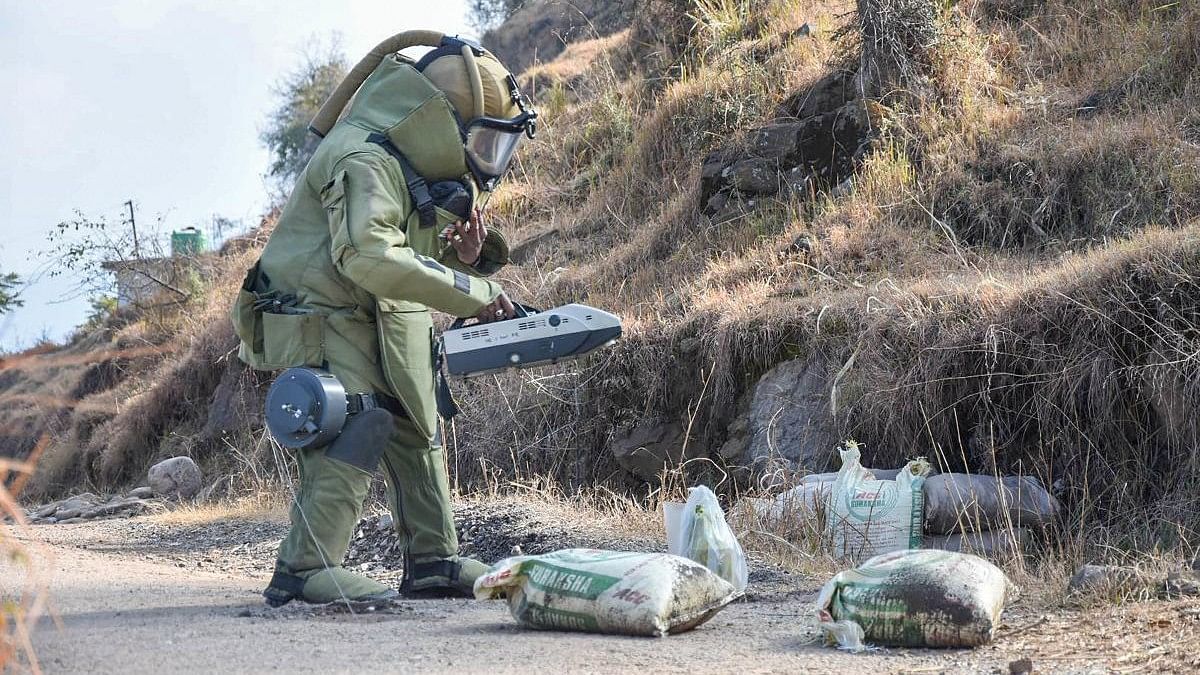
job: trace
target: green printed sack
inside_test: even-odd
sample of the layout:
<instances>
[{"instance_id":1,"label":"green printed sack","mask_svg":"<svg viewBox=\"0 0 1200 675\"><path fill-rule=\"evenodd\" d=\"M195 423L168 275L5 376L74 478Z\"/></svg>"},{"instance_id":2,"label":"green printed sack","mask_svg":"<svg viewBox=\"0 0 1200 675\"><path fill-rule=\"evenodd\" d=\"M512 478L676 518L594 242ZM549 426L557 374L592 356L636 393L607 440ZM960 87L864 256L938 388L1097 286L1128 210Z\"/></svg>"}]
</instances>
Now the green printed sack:
<instances>
[{"instance_id":1,"label":"green printed sack","mask_svg":"<svg viewBox=\"0 0 1200 675\"><path fill-rule=\"evenodd\" d=\"M864 649L868 644L916 647L973 647L989 643L999 625L1008 590L1008 582L1003 572L990 562L972 555L934 550L901 550L873 557L856 568L838 573L822 588L817 601L817 619L828 642L853 651Z\"/></svg>"},{"instance_id":2,"label":"green printed sack","mask_svg":"<svg viewBox=\"0 0 1200 675\"><path fill-rule=\"evenodd\" d=\"M899 549L919 548L922 543L923 501L923 485L930 468L924 459L911 460L900 471L894 480L876 480L872 472L861 465L858 444L849 440L846 449L840 451L842 465L829 491L826 515L826 527L836 556L860 559Z\"/></svg>"},{"instance_id":3,"label":"green printed sack","mask_svg":"<svg viewBox=\"0 0 1200 675\"><path fill-rule=\"evenodd\" d=\"M524 626L537 629L578 631L647 636L663 636L687 631L705 622L739 595L731 584L697 563L682 557L663 553L633 553L586 549L567 549L544 555L511 557L502 561L475 582L474 593L479 600L506 597L513 617Z\"/></svg>"}]
</instances>

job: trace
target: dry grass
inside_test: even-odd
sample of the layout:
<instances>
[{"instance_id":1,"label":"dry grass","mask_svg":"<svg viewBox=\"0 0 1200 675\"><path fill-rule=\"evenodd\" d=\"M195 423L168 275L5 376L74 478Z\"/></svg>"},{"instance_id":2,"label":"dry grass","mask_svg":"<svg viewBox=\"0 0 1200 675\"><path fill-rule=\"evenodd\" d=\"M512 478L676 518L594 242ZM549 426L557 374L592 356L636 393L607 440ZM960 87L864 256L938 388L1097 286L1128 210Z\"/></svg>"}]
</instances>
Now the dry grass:
<instances>
[{"instance_id":1,"label":"dry grass","mask_svg":"<svg viewBox=\"0 0 1200 675\"><path fill-rule=\"evenodd\" d=\"M290 502L284 491L263 489L247 493L241 496L217 502L197 503L183 503L168 511L146 517L152 521L166 525L186 527L235 520L282 523L287 521Z\"/></svg>"}]
</instances>

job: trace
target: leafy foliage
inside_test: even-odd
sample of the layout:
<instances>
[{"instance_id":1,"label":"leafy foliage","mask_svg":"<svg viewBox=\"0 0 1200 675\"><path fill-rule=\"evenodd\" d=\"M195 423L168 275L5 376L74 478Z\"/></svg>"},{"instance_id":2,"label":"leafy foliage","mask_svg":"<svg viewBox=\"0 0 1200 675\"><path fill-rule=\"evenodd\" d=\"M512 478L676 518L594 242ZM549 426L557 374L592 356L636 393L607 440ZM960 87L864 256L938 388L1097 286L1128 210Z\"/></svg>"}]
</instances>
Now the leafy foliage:
<instances>
[{"instance_id":1,"label":"leafy foliage","mask_svg":"<svg viewBox=\"0 0 1200 675\"><path fill-rule=\"evenodd\" d=\"M297 68L283 77L273 88L277 103L260 134L260 139L270 152L271 161L267 174L278 189L286 193L307 164L319 142L318 138L307 130L310 121L347 72L347 61L335 36L328 47L314 47L304 54L303 61Z\"/></svg>"},{"instance_id":2,"label":"leafy foliage","mask_svg":"<svg viewBox=\"0 0 1200 675\"><path fill-rule=\"evenodd\" d=\"M90 309L86 323L84 325L85 328L92 328L100 326L118 310L119 303L116 296L108 294L101 294L90 299Z\"/></svg>"},{"instance_id":3,"label":"leafy foliage","mask_svg":"<svg viewBox=\"0 0 1200 675\"><path fill-rule=\"evenodd\" d=\"M0 315L1 315L24 304L20 297L20 288L21 282L18 276L14 273L0 273Z\"/></svg>"},{"instance_id":4,"label":"leafy foliage","mask_svg":"<svg viewBox=\"0 0 1200 675\"><path fill-rule=\"evenodd\" d=\"M475 29L481 33L496 27L524 5L525 0L468 0L468 20Z\"/></svg>"}]
</instances>

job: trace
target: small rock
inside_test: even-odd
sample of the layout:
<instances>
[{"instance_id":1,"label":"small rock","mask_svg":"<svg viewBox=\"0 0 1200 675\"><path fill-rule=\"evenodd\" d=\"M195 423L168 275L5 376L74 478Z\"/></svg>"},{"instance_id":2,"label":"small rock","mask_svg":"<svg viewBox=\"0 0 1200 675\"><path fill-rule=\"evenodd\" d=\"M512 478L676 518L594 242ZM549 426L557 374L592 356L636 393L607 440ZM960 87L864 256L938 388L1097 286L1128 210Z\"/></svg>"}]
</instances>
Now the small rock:
<instances>
[{"instance_id":1,"label":"small rock","mask_svg":"<svg viewBox=\"0 0 1200 675\"><path fill-rule=\"evenodd\" d=\"M1171 598L1200 596L1200 572L1193 569L1170 573L1164 583L1164 591L1166 596Z\"/></svg>"},{"instance_id":2,"label":"small rock","mask_svg":"<svg viewBox=\"0 0 1200 675\"><path fill-rule=\"evenodd\" d=\"M812 238L809 234L800 234L790 243L790 251L797 253L811 253L813 247Z\"/></svg>"},{"instance_id":3,"label":"small rock","mask_svg":"<svg viewBox=\"0 0 1200 675\"><path fill-rule=\"evenodd\" d=\"M149 498L154 496L154 489L148 486L141 486L130 491L127 496L131 498L144 499Z\"/></svg>"},{"instance_id":4,"label":"small rock","mask_svg":"<svg viewBox=\"0 0 1200 675\"><path fill-rule=\"evenodd\" d=\"M70 519L78 518L83 513L83 509L78 507L73 507L69 508L63 508L57 511L53 516L61 522Z\"/></svg>"},{"instance_id":5,"label":"small rock","mask_svg":"<svg viewBox=\"0 0 1200 675\"><path fill-rule=\"evenodd\" d=\"M195 496L200 490L202 486L202 477L199 467L190 457L180 456L168 459L154 465L148 472L148 482L155 493L167 497L185 499Z\"/></svg>"},{"instance_id":6,"label":"small rock","mask_svg":"<svg viewBox=\"0 0 1200 675\"><path fill-rule=\"evenodd\" d=\"M1027 658L1023 658L1012 661L1008 664L1009 674L1012 675L1027 675L1033 672L1033 665L1031 659Z\"/></svg>"},{"instance_id":7,"label":"small rock","mask_svg":"<svg viewBox=\"0 0 1200 675\"><path fill-rule=\"evenodd\" d=\"M726 192L717 192L708 199L704 208L704 212L710 215L715 214L723 210L729 202L731 196Z\"/></svg>"},{"instance_id":8,"label":"small rock","mask_svg":"<svg viewBox=\"0 0 1200 675\"><path fill-rule=\"evenodd\" d=\"M1148 588L1152 582L1147 576L1135 568L1122 566L1085 564L1073 575L1068 585L1068 592L1074 594L1097 592L1121 594L1134 592Z\"/></svg>"},{"instance_id":9,"label":"small rock","mask_svg":"<svg viewBox=\"0 0 1200 675\"><path fill-rule=\"evenodd\" d=\"M95 517L111 515L128 510L136 510L140 511L146 508L145 502L136 499L132 501L124 500L119 502L107 504L95 509L93 513Z\"/></svg>"},{"instance_id":10,"label":"small rock","mask_svg":"<svg viewBox=\"0 0 1200 675\"><path fill-rule=\"evenodd\" d=\"M70 497L60 502L58 511L69 510L84 510L94 505L99 502L99 498L95 495L91 493L85 493L83 494Z\"/></svg>"},{"instance_id":11,"label":"small rock","mask_svg":"<svg viewBox=\"0 0 1200 675\"><path fill-rule=\"evenodd\" d=\"M847 178L832 189L830 195L836 198L848 195L853 191L854 184L852 178Z\"/></svg>"}]
</instances>

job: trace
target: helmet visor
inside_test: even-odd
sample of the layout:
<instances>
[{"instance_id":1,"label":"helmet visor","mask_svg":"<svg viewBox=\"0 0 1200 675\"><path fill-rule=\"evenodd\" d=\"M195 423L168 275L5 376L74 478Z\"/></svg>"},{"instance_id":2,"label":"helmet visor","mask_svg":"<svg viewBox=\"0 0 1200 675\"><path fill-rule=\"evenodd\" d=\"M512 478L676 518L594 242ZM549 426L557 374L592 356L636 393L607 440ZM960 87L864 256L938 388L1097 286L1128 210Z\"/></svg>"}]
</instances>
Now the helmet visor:
<instances>
[{"instance_id":1,"label":"helmet visor","mask_svg":"<svg viewBox=\"0 0 1200 675\"><path fill-rule=\"evenodd\" d=\"M465 145L466 152L477 171L489 179L498 179L507 171L526 133L523 129L513 126L505 128L500 125L484 124L473 124L468 128Z\"/></svg>"}]
</instances>

